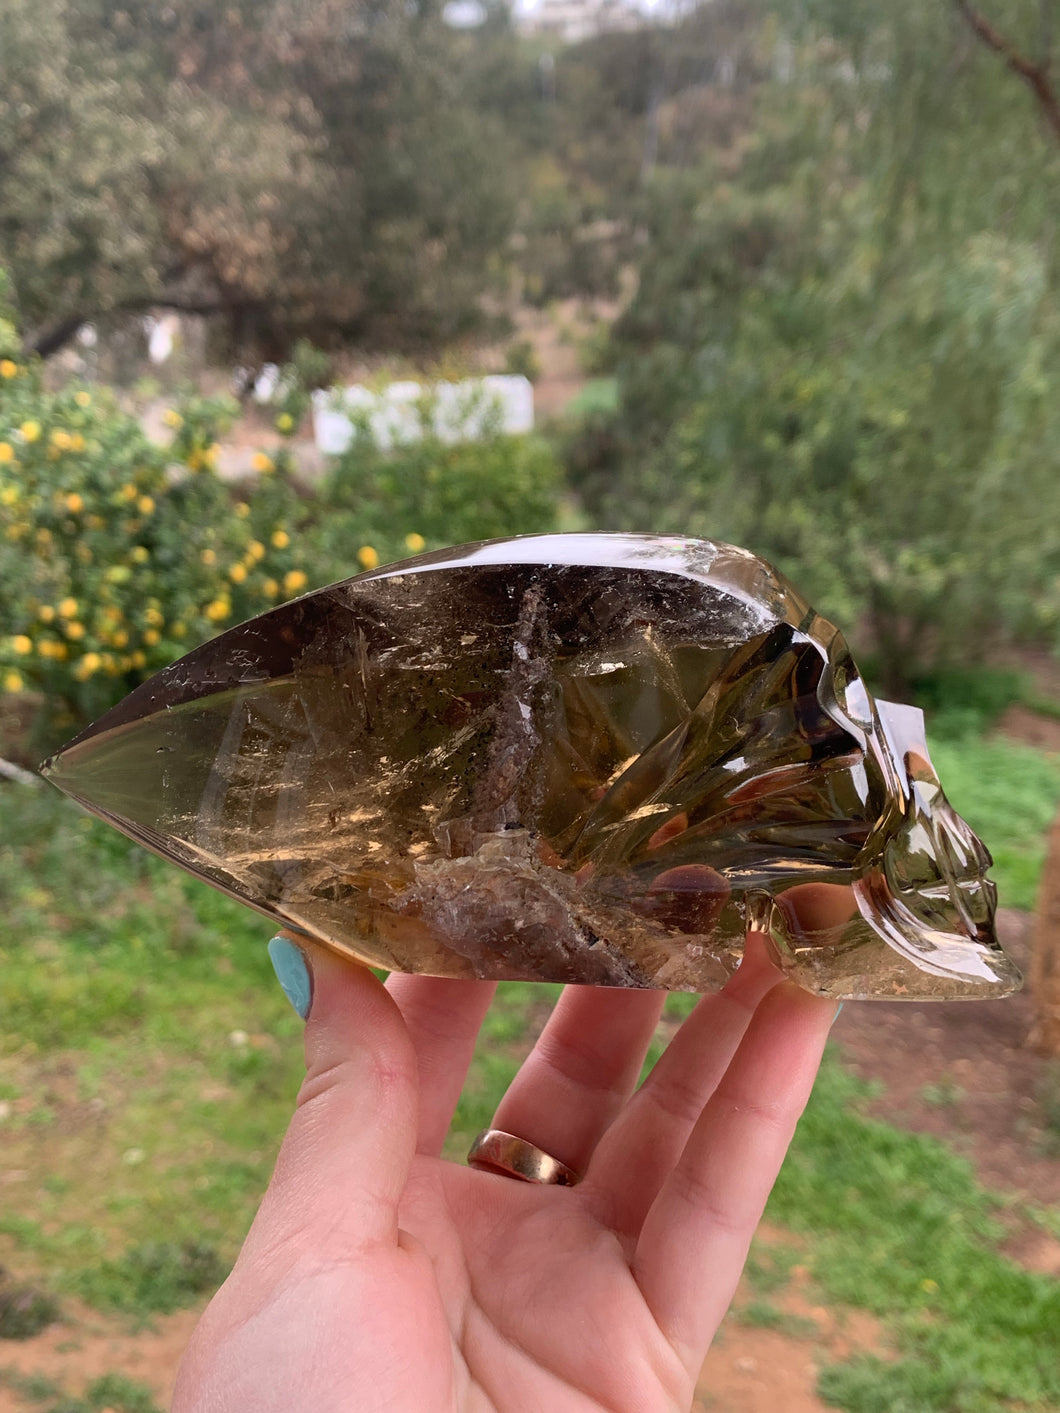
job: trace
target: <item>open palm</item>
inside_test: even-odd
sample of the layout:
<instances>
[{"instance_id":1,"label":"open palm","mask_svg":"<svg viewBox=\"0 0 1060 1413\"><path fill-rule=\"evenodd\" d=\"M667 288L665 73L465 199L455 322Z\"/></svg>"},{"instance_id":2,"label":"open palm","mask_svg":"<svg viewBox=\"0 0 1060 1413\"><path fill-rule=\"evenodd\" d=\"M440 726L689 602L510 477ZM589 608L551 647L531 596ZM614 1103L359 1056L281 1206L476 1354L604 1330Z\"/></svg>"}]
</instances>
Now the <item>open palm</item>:
<instances>
[{"instance_id":1,"label":"open palm","mask_svg":"<svg viewBox=\"0 0 1060 1413\"><path fill-rule=\"evenodd\" d=\"M642 1087L636 1082L663 1003L658 994L568 987L498 1110L495 1125L533 1142L585 1176L576 1188L528 1184L445 1161L439 1156L493 988L489 984L394 976L384 989L369 973L313 949L313 1007L306 1032L307 1076L273 1179L236 1267L201 1321L181 1369L172 1413L304 1413L669 1413L689 1407L702 1359L735 1289L757 1221L811 1086L835 1007L781 982L752 939L744 965L725 991L698 1004Z\"/></svg>"}]
</instances>

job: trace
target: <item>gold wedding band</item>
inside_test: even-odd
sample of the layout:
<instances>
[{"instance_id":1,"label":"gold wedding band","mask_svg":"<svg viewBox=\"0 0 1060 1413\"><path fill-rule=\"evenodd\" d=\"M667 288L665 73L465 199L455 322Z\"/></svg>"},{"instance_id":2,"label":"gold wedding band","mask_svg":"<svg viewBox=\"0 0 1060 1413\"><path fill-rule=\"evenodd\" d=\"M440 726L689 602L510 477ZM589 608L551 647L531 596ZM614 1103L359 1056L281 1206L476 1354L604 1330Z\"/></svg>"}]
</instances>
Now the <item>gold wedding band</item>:
<instances>
[{"instance_id":1,"label":"gold wedding band","mask_svg":"<svg viewBox=\"0 0 1060 1413\"><path fill-rule=\"evenodd\" d=\"M468 1164L473 1168L515 1178L526 1182L549 1185L574 1186L580 1179L575 1171L541 1149L521 1138L501 1130L488 1129L481 1132L474 1141L468 1155Z\"/></svg>"}]
</instances>

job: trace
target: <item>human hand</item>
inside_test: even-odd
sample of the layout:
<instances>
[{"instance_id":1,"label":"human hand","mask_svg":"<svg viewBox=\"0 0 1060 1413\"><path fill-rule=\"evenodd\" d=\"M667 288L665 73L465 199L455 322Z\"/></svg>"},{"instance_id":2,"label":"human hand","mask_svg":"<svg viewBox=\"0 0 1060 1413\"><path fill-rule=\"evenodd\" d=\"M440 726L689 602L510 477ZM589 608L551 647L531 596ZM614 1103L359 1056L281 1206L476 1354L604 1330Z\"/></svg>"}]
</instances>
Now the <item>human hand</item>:
<instances>
[{"instance_id":1,"label":"human hand","mask_svg":"<svg viewBox=\"0 0 1060 1413\"><path fill-rule=\"evenodd\" d=\"M812 1085L836 1006L782 981L752 935L742 967L723 992L700 1001L639 1090L635 1087L664 999L660 993L568 987L497 1111L494 1125L528 1140L584 1176L575 1188L527 1183L442 1160L441 1151L493 984L393 975L384 988L368 971L306 945L313 999L305 1037L307 1073L273 1178L235 1268L205 1313L182 1362L172 1413L604 1413L670 1413L689 1408L702 1360L735 1290L754 1231Z\"/></svg>"}]
</instances>

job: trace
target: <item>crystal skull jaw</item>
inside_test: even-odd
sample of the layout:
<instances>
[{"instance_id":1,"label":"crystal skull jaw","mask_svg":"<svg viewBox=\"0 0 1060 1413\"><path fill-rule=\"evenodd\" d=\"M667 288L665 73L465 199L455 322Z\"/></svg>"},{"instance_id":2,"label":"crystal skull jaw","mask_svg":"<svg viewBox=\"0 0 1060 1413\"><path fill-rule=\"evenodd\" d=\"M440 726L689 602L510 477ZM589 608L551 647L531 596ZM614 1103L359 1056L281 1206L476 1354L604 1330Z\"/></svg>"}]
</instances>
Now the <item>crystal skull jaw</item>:
<instances>
[{"instance_id":1,"label":"crystal skull jaw","mask_svg":"<svg viewBox=\"0 0 1060 1413\"><path fill-rule=\"evenodd\" d=\"M879 774L893 783L886 814L876 825L863 853L866 860L849 883L801 883L780 893L767 910L776 963L807 989L841 999L971 1000L1000 998L1018 989L1023 978L998 944L993 928L997 890L985 873L991 862L989 853L947 801L929 756L922 713L914 707L862 698L863 689L847 694L859 701L856 730L866 729L865 747ZM851 725L844 711L836 718Z\"/></svg>"},{"instance_id":2,"label":"crystal skull jaw","mask_svg":"<svg viewBox=\"0 0 1060 1413\"><path fill-rule=\"evenodd\" d=\"M821 946L793 946L783 895L807 884L849 890L873 873L865 845L904 787L893 766L893 728L874 711L838 634L759 559L726 546L648 536L548 536L460 548L391 566L307 596L222 635L143 685L45 766L54 782L140 841L283 923L300 927L334 949L379 966L445 975L511 977L692 990L715 990L736 968L748 924L773 931L779 961L800 984L835 995L941 995L929 952L901 961L870 895Z\"/></svg>"}]
</instances>

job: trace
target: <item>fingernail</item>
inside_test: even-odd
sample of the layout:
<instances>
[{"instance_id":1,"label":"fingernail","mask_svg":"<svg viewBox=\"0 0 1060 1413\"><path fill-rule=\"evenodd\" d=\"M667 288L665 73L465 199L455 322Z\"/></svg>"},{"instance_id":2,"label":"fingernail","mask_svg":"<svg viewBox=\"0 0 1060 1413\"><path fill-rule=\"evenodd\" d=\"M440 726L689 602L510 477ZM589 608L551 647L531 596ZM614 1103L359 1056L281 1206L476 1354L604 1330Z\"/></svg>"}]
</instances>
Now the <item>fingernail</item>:
<instances>
[{"instance_id":1,"label":"fingernail","mask_svg":"<svg viewBox=\"0 0 1060 1413\"><path fill-rule=\"evenodd\" d=\"M272 938L268 944L268 951L278 980L287 998L301 1019L307 1020L312 1000L312 978L302 950L287 937L279 935Z\"/></svg>"},{"instance_id":2,"label":"fingernail","mask_svg":"<svg viewBox=\"0 0 1060 1413\"><path fill-rule=\"evenodd\" d=\"M845 1002L841 1001L836 1010L833 1017L832 1024L834 1025L843 1009Z\"/></svg>"}]
</instances>

